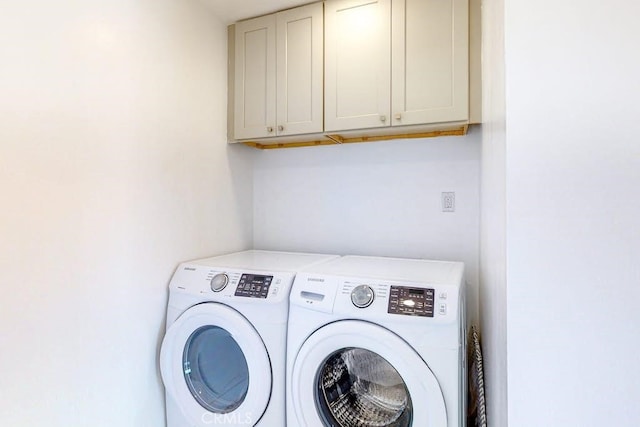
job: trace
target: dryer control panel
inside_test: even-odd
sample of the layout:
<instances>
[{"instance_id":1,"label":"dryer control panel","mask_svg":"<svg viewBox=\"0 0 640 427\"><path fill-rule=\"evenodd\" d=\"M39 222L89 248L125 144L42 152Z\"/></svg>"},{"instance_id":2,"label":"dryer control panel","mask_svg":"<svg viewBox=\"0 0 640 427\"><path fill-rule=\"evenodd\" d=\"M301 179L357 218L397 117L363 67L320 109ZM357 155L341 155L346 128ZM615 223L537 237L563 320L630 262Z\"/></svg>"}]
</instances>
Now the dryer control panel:
<instances>
[{"instance_id":1,"label":"dryer control panel","mask_svg":"<svg viewBox=\"0 0 640 427\"><path fill-rule=\"evenodd\" d=\"M188 263L184 263L176 271L171 281L170 288L174 294L185 294L200 298L204 298L208 301L227 301L233 299L239 302L250 303L254 302L280 304L288 301L289 290L293 282L295 274L290 272L280 272L243 269L225 269Z\"/></svg>"},{"instance_id":2,"label":"dryer control panel","mask_svg":"<svg viewBox=\"0 0 640 427\"><path fill-rule=\"evenodd\" d=\"M270 276L245 273L241 275L234 296L256 298L267 298L270 286L274 276Z\"/></svg>"}]
</instances>

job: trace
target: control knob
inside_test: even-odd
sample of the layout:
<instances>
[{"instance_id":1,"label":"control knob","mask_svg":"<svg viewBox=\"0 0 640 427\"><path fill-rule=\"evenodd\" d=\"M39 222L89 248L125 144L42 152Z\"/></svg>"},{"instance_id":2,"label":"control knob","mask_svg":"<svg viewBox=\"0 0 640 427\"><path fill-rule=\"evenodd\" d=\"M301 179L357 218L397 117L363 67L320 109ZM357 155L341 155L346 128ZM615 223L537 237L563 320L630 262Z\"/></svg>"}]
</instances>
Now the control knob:
<instances>
[{"instance_id":1,"label":"control knob","mask_svg":"<svg viewBox=\"0 0 640 427\"><path fill-rule=\"evenodd\" d=\"M373 290L370 286L366 285L358 285L351 293L351 300L354 305L359 308L365 308L372 304L375 298L375 294Z\"/></svg>"},{"instance_id":2,"label":"control knob","mask_svg":"<svg viewBox=\"0 0 640 427\"><path fill-rule=\"evenodd\" d=\"M223 290L227 285L229 281L229 278L227 274L223 273L218 273L220 274L217 274L212 278L210 282L211 290L215 292L219 292Z\"/></svg>"}]
</instances>

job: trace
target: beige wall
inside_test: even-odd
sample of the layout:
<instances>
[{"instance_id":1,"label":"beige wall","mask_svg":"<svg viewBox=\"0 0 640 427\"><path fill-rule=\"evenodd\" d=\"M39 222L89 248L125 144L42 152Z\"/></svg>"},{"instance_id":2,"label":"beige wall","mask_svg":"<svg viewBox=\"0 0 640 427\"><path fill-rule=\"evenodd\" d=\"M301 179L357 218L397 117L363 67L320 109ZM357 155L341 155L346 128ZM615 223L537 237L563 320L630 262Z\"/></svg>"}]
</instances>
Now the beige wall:
<instances>
[{"instance_id":1,"label":"beige wall","mask_svg":"<svg viewBox=\"0 0 640 427\"><path fill-rule=\"evenodd\" d=\"M251 160L244 147L226 145L226 28L196 1L102 1L3 1L0 19L0 293L0 426L163 426L163 394L155 360L163 325L168 281L178 261L250 247L252 239Z\"/></svg>"}]
</instances>

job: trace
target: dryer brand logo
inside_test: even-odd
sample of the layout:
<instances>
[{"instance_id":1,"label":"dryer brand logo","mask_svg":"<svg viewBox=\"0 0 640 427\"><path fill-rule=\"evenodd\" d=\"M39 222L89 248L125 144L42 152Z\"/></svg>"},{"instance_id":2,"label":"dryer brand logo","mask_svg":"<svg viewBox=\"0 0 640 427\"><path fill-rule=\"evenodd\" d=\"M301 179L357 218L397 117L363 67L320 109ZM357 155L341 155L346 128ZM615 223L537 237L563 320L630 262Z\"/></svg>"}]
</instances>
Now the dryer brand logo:
<instances>
[{"instance_id":1,"label":"dryer brand logo","mask_svg":"<svg viewBox=\"0 0 640 427\"><path fill-rule=\"evenodd\" d=\"M312 278L311 277L307 278L307 281L310 282L324 282L326 281L322 278Z\"/></svg>"},{"instance_id":2,"label":"dryer brand logo","mask_svg":"<svg viewBox=\"0 0 640 427\"><path fill-rule=\"evenodd\" d=\"M236 413L218 414L208 412L204 412L201 418L204 425L209 425L213 426L220 425L226 426L227 425L245 425L250 426L254 425L254 421L253 417L251 413L247 412L240 414Z\"/></svg>"}]
</instances>

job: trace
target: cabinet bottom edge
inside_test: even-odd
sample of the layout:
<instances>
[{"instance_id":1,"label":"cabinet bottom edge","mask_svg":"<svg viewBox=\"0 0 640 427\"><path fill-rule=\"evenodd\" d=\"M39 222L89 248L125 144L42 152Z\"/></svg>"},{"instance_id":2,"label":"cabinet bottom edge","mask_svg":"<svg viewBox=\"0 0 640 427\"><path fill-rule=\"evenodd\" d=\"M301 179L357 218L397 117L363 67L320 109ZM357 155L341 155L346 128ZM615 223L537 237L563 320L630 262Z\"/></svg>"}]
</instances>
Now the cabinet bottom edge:
<instances>
[{"instance_id":1,"label":"cabinet bottom edge","mask_svg":"<svg viewBox=\"0 0 640 427\"><path fill-rule=\"evenodd\" d=\"M403 133L383 135L344 136L337 134L324 134L325 139L306 141L263 143L255 141L237 141L243 144L251 147L264 150L269 149L294 148L303 147L359 143L383 141L399 139L426 138L446 136L462 136L467 134L469 125L465 124L460 126L449 129Z\"/></svg>"}]
</instances>

